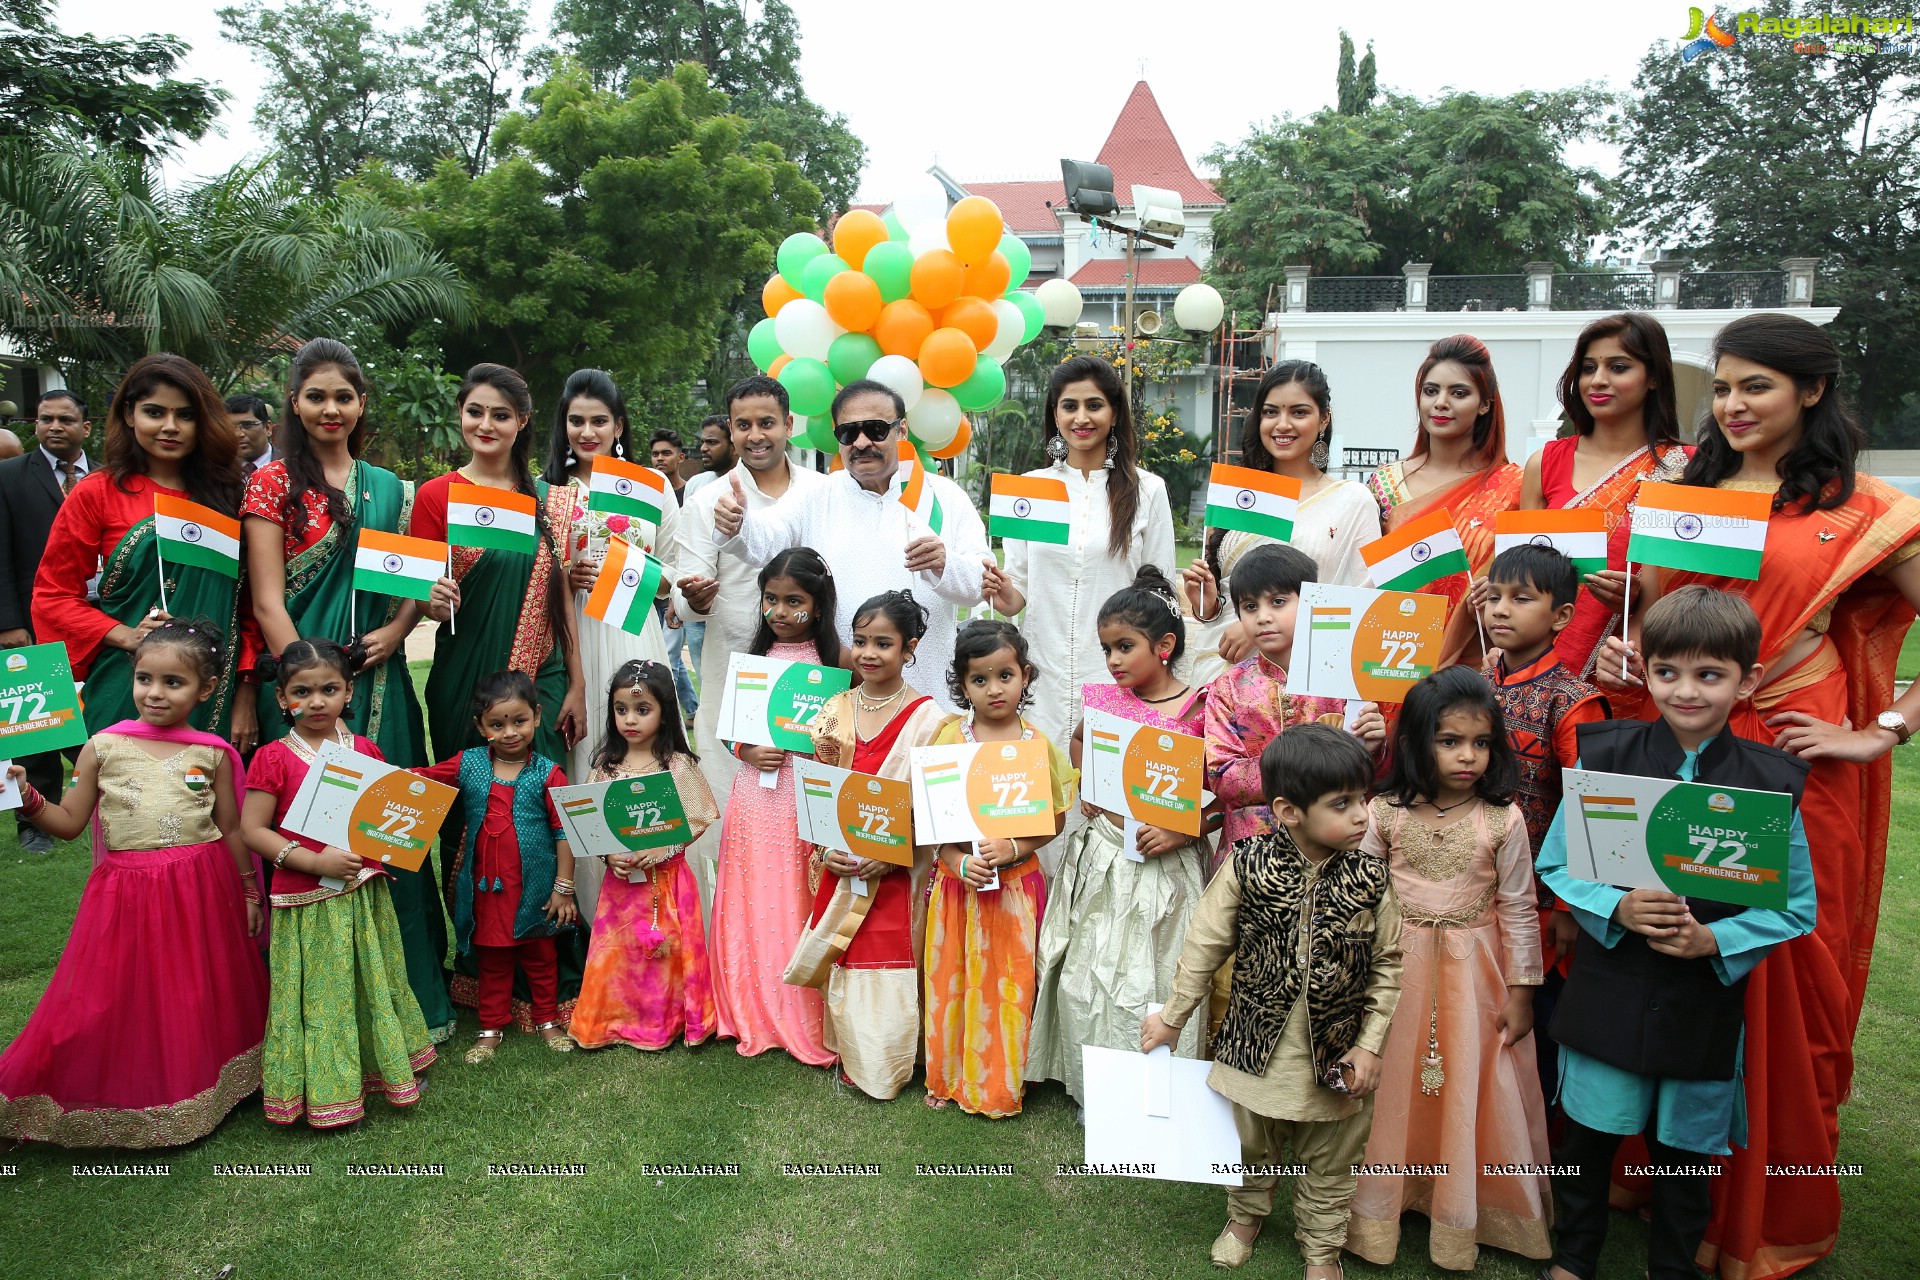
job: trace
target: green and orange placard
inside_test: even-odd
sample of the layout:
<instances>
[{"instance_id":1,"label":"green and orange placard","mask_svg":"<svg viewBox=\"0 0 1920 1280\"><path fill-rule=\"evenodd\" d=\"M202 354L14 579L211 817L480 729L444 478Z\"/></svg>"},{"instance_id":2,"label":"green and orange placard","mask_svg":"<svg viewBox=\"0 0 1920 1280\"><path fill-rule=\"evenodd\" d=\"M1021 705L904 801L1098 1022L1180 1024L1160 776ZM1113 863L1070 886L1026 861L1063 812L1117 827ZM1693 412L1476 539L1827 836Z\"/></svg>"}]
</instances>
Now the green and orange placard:
<instances>
[{"instance_id":1,"label":"green and orange placard","mask_svg":"<svg viewBox=\"0 0 1920 1280\"><path fill-rule=\"evenodd\" d=\"M1204 821L1204 744L1200 738L1142 724L1089 708L1084 717L1086 739L1083 752L1086 798L1097 807L1144 824L1198 837Z\"/></svg>"},{"instance_id":2,"label":"green and orange placard","mask_svg":"<svg viewBox=\"0 0 1920 1280\"><path fill-rule=\"evenodd\" d=\"M1563 768L1567 868L1574 877L1627 889L1655 889L1746 907L1785 910L1789 897L1788 866L1793 803L1789 794Z\"/></svg>"},{"instance_id":3,"label":"green and orange placard","mask_svg":"<svg viewBox=\"0 0 1920 1280\"><path fill-rule=\"evenodd\" d=\"M357 854L365 860L417 872L422 865L458 793L454 789L331 742L320 749L280 826L285 830Z\"/></svg>"},{"instance_id":4,"label":"green and orange placard","mask_svg":"<svg viewBox=\"0 0 1920 1280\"><path fill-rule=\"evenodd\" d=\"M1412 686L1434 670L1441 657L1449 603L1444 597L1315 583L1303 585L1289 676L1289 688L1298 693L1380 703L1401 703Z\"/></svg>"},{"instance_id":5,"label":"green and orange placard","mask_svg":"<svg viewBox=\"0 0 1920 1280\"><path fill-rule=\"evenodd\" d=\"M1033 739L918 748L911 752L914 824L922 842L965 843L979 840L1054 835L1051 768L1046 743Z\"/></svg>"},{"instance_id":6,"label":"green and orange placard","mask_svg":"<svg viewBox=\"0 0 1920 1280\"><path fill-rule=\"evenodd\" d=\"M845 669L737 652L732 655L715 733L722 741L767 746L807 755L813 751L810 722L829 698L850 688L851 672Z\"/></svg>"},{"instance_id":7,"label":"green and orange placard","mask_svg":"<svg viewBox=\"0 0 1920 1280\"><path fill-rule=\"evenodd\" d=\"M76 747L86 742L89 736L81 712L68 652L64 643L52 642L0 652L0 760Z\"/></svg>"},{"instance_id":8,"label":"green and orange placard","mask_svg":"<svg viewBox=\"0 0 1920 1280\"><path fill-rule=\"evenodd\" d=\"M668 771L634 777L552 788L550 792L574 856L602 856L677 846L690 842L690 829L674 778Z\"/></svg>"},{"instance_id":9,"label":"green and orange placard","mask_svg":"<svg viewBox=\"0 0 1920 1280\"><path fill-rule=\"evenodd\" d=\"M808 759L793 762L799 785L796 810L799 837L820 847L837 850L854 857L911 867L914 857L911 784L905 779L892 779L840 769Z\"/></svg>"}]
</instances>

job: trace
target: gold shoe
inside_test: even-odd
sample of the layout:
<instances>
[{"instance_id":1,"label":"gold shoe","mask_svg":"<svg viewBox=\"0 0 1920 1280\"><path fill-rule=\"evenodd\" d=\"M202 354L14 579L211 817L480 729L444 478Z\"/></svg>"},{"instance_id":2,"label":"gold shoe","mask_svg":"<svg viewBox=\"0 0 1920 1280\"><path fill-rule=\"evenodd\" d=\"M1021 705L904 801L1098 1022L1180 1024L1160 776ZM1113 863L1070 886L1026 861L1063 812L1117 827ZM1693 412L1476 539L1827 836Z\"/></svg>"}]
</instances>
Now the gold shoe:
<instances>
[{"instance_id":1,"label":"gold shoe","mask_svg":"<svg viewBox=\"0 0 1920 1280\"><path fill-rule=\"evenodd\" d=\"M478 1032L474 1045L463 1055L463 1061L468 1065L479 1065L493 1057L505 1035L503 1030L482 1030Z\"/></svg>"},{"instance_id":2,"label":"gold shoe","mask_svg":"<svg viewBox=\"0 0 1920 1280\"><path fill-rule=\"evenodd\" d=\"M570 1053L576 1048L576 1044L567 1033L565 1025L556 1020L538 1024L535 1028L536 1032L540 1033L548 1050L558 1053ZM549 1037L546 1032L557 1030L561 1034Z\"/></svg>"},{"instance_id":3,"label":"gold shoe","mask_svg":"<svg viewBox=\"0 0 1920 1280\"><path fill-rule=\"evenodd\" d=\"M1214 1266L1229 1269L1238 1269L1252 1257L1254 1242L1244 1241L1234 1234L1230 1224L1223 1228L1210 1249L1210 1260Z\"/></svg>"}]
</instances>

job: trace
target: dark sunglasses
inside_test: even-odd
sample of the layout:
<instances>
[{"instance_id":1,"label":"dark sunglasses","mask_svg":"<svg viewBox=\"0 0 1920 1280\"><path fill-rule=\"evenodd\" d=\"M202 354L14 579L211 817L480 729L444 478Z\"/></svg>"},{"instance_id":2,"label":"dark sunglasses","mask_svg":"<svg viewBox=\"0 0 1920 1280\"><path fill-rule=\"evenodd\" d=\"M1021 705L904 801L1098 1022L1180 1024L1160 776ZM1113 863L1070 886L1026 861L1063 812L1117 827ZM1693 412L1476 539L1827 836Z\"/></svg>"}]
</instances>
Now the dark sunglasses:
<instances>
[{"instance_id":1,"label":"dark sunglasses","mask_svg":"<svg viewBox=\"0 0 1920 1280\"><path fill-rule=\"evenodd\" d=\"M837 424L834 428L834 436L842 446L851 446L863 435L872 443L884 442L899 424L899 420L870 419Z\"/></svg>"}]
</instances>

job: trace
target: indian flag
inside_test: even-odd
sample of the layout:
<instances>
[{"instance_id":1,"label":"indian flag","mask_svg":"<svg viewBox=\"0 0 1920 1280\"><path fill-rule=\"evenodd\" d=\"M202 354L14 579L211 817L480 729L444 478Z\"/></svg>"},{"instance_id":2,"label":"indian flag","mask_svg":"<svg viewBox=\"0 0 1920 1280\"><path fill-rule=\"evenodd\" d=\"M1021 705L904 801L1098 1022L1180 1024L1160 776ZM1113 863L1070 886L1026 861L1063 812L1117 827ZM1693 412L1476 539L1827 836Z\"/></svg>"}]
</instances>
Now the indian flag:
<instances>
[{"instance_id":1,"label":"indian flag","mask_svg":"<svg viewBox=\"0 0 1920 1280\"><path fill-rule=\"evenodd\" d=\"M336 763L325 763L323 767L320 782L325 785L332 785L352 790L358 790L364 776L361 772Z\"/></svg>"},{"instance_id":2,"label":"indian flag","mask_svg":"<svg viewBox=\"0 0 1920 1280\"><path fill-rule=\"evenodd\" d=\"M917 454L908 459L903 459L896 473L895 483L898 500L936 536L941 533L944 519L943 509L927 477L927 473Z\"/></svg>"},{"instance_id":3,"label":"indian flag","mask_svg":"<svg viewBox=\"0 0 1920 1280\"><path fill-rule=\"evenodd\" d=\"M1117 754L1121 752L1120 735L1113 732L1094 729L1090 729L1093 749L1098 752Z\"/></svg>"},{"instance_id":4,"label":"indian flag","mask_svg":"<svg viewBox=\"0 0 1920 1280\"><path fill-rule=\"evenodd\" d=\"M1631 562L1722 577L1751 580L1759 578L1772 504L1772 495L1762 492L1742 492L1667 483L1642 483L1632 514L1632 529L1626 558Z\"/></svg>"},{"instance_id":5,"label":"indian flag","mask_svg":"<svg viewBox=\"0 0 1920 1280\"><path fill-rule=\"evenodd\" d=\"M1297 479L1247 467L1215 463L1211 469L1205 520L1206 527L1252 533L1283 542L1290 539L1301 488Z\"/></svg>"},{"instance_id":6,"label":"indian flag","mask_svg":"<svg viewBox=\"0 0 1920 1280\"><path fill-rule=\"evenodd\" d=\"M594 587L585 604L585 615L632 634L641 635L649 618L664 573L661 564L643 551L614 536L608 540L606 555Z\"/></svg>"},{"instance_id":7,"label":"indian flag","mask_svg":"<svg viewBox=\"0 0 1920 1280\"><path fill-rule=\"evenodd\" d=\"M1370 568L1374 586L1382 590L1412 592L1448 575L1470 572L1467 556L1450 513L1444 509L1413 521L1397 531L1361 547L1361 556Z\"/></svg>"},{"instance_id":8,"label":"indian flag","mask_svg":"<svg viewBox=\"0 0 1920 1280\"><path fill-rule=\"evenodd\" d=\"M928 787L961 781L962 776L960 767L956 761L926 765L923 771L925 783Z\"/></svg>"},{"instance_id":9,"label":"indian flag","mask_svg":"<svg viewBox=\"0 0 1920 1280\"><path fill-rule=\"evenodd\" d=\"M1583 816L1590 820L1609 820L1638 821L1635 798L1592 795L1582 795L1581 800Z\"/></svg>"},{"instance_id":10,"label":"indian flag","mask_svg":"<svg viewBox=\"0 0 1920 1280\"><path fill-rule=\"evenodd\" d=\"M802 776L803 787L807 795L815 799L830 800L834 798L834 790L831 780Z\"/></svg>"},{"instance_id":11,"label":"indian flag","mask_svg":"<svg viewBox=\"0 0 1920 1280\"><path fill-rule=\"evenodd\" d=\"M358 533L353 589L423 601L428 599L436 582L447 573L448 543L410 537L363 527Z\"/></svg>"},{"instance_id":12,"label":"indian flag","mask_svg":"<svg viewBox=\"0 0 1920 1280\"><path fill-rule=\"evenodd\" d=\"M588 509L606 514L620 514L659 525L669 484L663 474L647 466L620 459L602 457L593 462L589 488Z\"/></svg>"},{"instance_id":13,"label":"indian flag","mask_svg":"<svg viewBox=\"0 0 1920 1280\"><path fill-rule=\"evenodd\" d=\"M1070 510L1066 485L1063 479L995 473L991 479L989 534L1011 539L1062 545L1070 543Z\"/></svg>"},{"instance_id":14,"label":"indian flag","mask_svg":"<svg viewBox=\"0 0 1920 1280\"><path fill-rule=\"evenodd\" d=\"M770 674L764 671L750 671L743 668L738 674L734 684L737 690L766 692L769 688Z\"/></svg>"},{"instance_id":15,"label":"indian flag","mask_svg":"<svg viewBox=\"0 0 1920 1280\"><path fill-rule=\"evenodd\" d=\"M1607 557L1607 535L1604 512L1596 509L1577 508L1557 510L1506 511L1496 514L1496 555L1516 546L1530 544L1553 548L1568 556L1580 574L1598 573L1605 569Z\"/></svg>"},{"instance_id":16,"label":"indian flag","mask_svg":"<svg viewBox=\"0 0 1920 1280\"><path fill-rule=\"evenodd\" d=\"M1311 630L1352 630L1352 607L1313 605L1311 611Z\"/></svg>"},{"instance_id":17,"label":"indian flag","mask_svg":"<svg viewBox=\"0 0 1920 1280\"><path fill-rule=\"evenodd\" d=\"M178 565L190 565L211 570L236 579L240 571L240 525L237 519L184 499L156 493L154 497L154 525L162 560Z\"/></svg>"},{"instance_id":18,"label":"indian flag","mask_svg":"<svg viewBox=\"0 0 1920 1280\"><path fill-rule=\"evenodd\" d=\"M514 491L467 484L455 483L449 487L447 513L448 541L455 546L498 550L533 555L537 552L536 516L537 504L535 498Z\"/></svg>"},{"instance_id":19,"label":"indian flag","mask_svg":"<svg viewBox=\"0 0 1920 1280\"><path fill-rule=\"evenodd\" d=\"M598 807L590 797L580 796L563 801L562 808L567 814L576 817L592 814Z\"/></svg>"}]
</instances>

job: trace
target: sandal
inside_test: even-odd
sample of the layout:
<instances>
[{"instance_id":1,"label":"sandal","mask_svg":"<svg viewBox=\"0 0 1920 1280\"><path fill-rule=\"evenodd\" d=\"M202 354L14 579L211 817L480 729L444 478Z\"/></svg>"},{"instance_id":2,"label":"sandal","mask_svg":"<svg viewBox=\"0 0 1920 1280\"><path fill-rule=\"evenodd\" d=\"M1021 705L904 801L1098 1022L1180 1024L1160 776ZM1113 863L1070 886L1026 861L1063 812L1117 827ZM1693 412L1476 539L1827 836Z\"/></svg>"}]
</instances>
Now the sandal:
<instances>
[{"instance_id":1,"label":"sandal","mask_svg":"<svg viewBox=\"0 0 1920 1280\"><path fill-rule=\"evenodd\" d=\"M504 1030L483 1030L478 1032L474 1045L464 1054L463 1061L468 1065L478 1065L493 1057L504 1037Z\"/></svg>"},{"instance_id":2,"label":"sandal","mask_svg":"<svg viewBox=\"0 0 1920 1280\"><path fill-rule=\"evenodd\" d=\"M542 1037L546 1046L550 1051L558 1053L570 1053L576 1048L576 1044L568 1035L566 1026L557 1020L536 1024L535 1029ZM550 1031L558 1034L549 1035Z\"/></svg>"},{"instance_id":3,"label":"sandal","mask_svg":"<svg viewBox=\"0 0 1920 1280\"><path fill-rule=\"evenodd\" d=\"M924 1098L925 1105L930 1109L940 1110L945 1108L949 1105L950 1099L936 1095L932 1093L927 1093Z\"/></svg>"}]
</instances>

